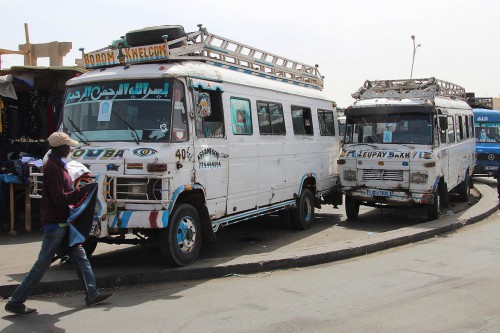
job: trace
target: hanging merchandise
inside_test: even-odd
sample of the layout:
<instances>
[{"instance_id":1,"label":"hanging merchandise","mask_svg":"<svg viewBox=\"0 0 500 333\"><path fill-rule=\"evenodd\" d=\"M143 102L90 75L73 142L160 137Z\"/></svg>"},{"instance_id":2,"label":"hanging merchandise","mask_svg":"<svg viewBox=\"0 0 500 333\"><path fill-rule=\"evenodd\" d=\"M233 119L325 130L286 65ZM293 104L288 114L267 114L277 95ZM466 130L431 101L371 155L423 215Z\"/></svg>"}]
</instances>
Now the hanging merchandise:
<instances>
[{"instance_id":1,"label":"hanging merchandise","mask_svg":"<svg viewBox=\"0 0 500 333\"><path fill-rule=\"evenodd\" d=\"M50 104L48 108L47 109L47 137L51 135L55 130L57 124L54 124L54 113L56 112L55 107L55 106Z\"/></svg>"},{"instance_id":2,"label":"hanging merchandise","mask_svg":"<svg viewBox=\"0 0 500 333\"><path fill-rule=\"evenodd\" d=\"M39 95L37 111L36 113L37 117L37 122L39 126L38 137L44 139L49 136L48 131L49 124L48 123L48 115L47 117L48 112L51 112L50 96L48 91L39 91Z\"/></svg>"},{"instance_id":3,"label":"hanging merchandise","mask_svg":"<svg viewBox=\"0 0 500 333\"><path fill-rule=\"evenodd\" d=\"M2 108L0 111L0 122L1 126L0 137L7 137L8 133L8 123L7 106L8 100L4 98L2 101Z\"/></svg>"},{"instance_id":4,"label":"hanging merchandise","mask_svg":"<svg viewBox=\"0 0 500 333\"><path fill-rule=\"evenodd\" d=\"M28 121L29 101L29 92L25 91L26 92L19 92L18 107L18 111L16 117L11 119L15 120L15 123L12 123L12 130L14 137L10 136L11 139L25 138L28 130L31 126Z\"/></svg>"},{"instance_id":5,"label":"hanging merchandise","mask_svg":"<svg viewBox=\"0 0 500 333\"><path fill-rule=\"evenodd\" d=\"M39 100L39 95L40 95L38 91L29 91L29 101L27 117L29 126L26 132L26 137L30 138L35 140L40 138L40 123Z\"/></svg>"},{"instance_id":6,"label":"hanging merchandise","mask_svg":"<svg viewBox=\"0 0 500 333\"><path fill-rule=\"evenodd\" d=\"M13 140L17 138L18 124L18 110L19 110L17 101L12 99L8 99L8 103L6 108L7 122L8 126L6 126L6 134L9 139Z\"/></svg>"},{"instance_id":7,"label":"hanging merchandise","mask_svg":"<svg viewBox=\"0 0 500 333\"><path fill-rule=\"evenodd\" d=\"M4 104L2 98L0 98L0 133L2 133L3 129L3 122L1 120L2 116L4 112Z\"/></svg>"}]
</instances>

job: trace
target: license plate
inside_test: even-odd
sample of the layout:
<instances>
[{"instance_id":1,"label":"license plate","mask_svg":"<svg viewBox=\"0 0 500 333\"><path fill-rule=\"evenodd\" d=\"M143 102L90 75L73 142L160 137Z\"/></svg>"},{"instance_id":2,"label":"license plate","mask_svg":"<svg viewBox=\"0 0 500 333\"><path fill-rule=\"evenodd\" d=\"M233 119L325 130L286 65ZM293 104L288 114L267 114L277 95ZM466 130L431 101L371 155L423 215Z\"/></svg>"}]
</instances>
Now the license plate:
<instances>
[{"instance_id":1,"label":"license plate","mask_svg":"<svg viewBox=\"0 0 500 333\"><path fill-rule=\"evenodd\" d=\"M485 170L491 170L489 171L493 170L497 170L498 168L498 166L485 166Z\"/></svg>"},{"instance_id":2,"label":"license plate","mask_svg":"<svg viewBox=\"0 0 500 333\"><path fill-rule=\"evenodd\" d=\"M391 191L383 190L379 190L369 189L368 192L369 195L374 196L385 197L389 197L393 194L392 193Z\"/></svg>"}]
</instances>

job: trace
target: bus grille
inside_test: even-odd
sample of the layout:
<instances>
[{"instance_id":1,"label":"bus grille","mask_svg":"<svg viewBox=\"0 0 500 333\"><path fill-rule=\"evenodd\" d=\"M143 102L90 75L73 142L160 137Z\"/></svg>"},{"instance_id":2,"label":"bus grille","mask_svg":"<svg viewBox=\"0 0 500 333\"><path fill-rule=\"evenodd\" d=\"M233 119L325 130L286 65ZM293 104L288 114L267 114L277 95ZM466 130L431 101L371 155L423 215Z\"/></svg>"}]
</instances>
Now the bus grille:
<instances>
[{"instance_id":1,"label":"bus grille","mask_svg":"<svg viewBox=\"0 0 500 333\"><path fill-rule=\"evenodd\" d=\"M132 201L136 202L147 201L162 201L162 185L161 178L153 178L109 177L108 199L112 199L118 201Z\"/></svg>"},{"instance_id":2,"label":"bus grille","mask_svg":"<svg viewBox=\"0 0 500 333\"><path fill-rule=\"evenodd\" d=\"M500 161L500 156L499 154L491 153L478 153L477 156L477 160L480 161Z\"/></svg>"},{"instance_id":3,"label":"bus grille","mask_svg":"<svg viewBox=\"0 0 500 333\"><path fill-rule=\"evenodd\" d=\"M399 182L403 181L403 171L401 170L389 170L369 169L364 169L363 172L362 180L365 181L380 181Z\"/></svg>"}]
</instances>

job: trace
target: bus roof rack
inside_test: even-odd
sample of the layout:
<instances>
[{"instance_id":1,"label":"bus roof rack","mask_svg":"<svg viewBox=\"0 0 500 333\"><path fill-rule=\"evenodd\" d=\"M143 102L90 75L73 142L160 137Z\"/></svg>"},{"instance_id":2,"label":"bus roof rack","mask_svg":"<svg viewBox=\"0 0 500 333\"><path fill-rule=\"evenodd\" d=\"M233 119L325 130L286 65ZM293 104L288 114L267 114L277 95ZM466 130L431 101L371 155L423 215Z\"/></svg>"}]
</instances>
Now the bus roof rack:
<instances>
[{"instance_id":1,"label":"bus roof rack","mask_svg":"<svg viewBox=\"0 0 500 333\"><path fill-rule=\"evenodd\" d=\"M469 105L473 108L493 109L493 98L489 97L468 97L467 101Z\"/></svg>"},{"instance_id":2,"label":"bus roof rack","mask_svg":"<svg viewBox=\"0 0 500 333\"><path fill-rule=\"evenodd\" d=\"M463 99L466 99L466 93L464 88L455 84L432 77L431 78L419 79L384 80L368 80L354 93L351 96L356 99L364 99L380 97L395 98L420 98L427 97L432 98L436 96L452 96Z\"/></svg>"},{"instance_id":3,"label":"bus roof rack","mask_svg":"<svg viewBox=\"0 0 500 333\"><path fill-rule=\"evenodd\" d=\"M192 60L204 61L213 65L274 80L322 90L325 78L319 73L318 65L313 66L289 59L210 33L200 23L199 30L191 33L186 33L183 37L168 41L164 35L165 43L130 47L124 43L115 43L107 47L88 53L82 51L85 68L89 69L106 67L123 64Z\"/></svg>"}]
</instances>

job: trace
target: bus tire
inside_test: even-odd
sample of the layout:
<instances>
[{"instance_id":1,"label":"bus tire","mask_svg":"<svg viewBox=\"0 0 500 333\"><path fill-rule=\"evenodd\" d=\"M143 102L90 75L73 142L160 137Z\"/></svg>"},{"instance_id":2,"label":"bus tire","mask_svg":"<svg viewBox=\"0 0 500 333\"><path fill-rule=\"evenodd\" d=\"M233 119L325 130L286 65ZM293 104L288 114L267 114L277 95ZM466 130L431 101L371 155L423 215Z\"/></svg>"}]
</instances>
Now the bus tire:
<instances>
[{"instance_id":1,"label":"bus tire","mask_svg":"<svg viewBox=\"0 0 500 333\"><path fill-rule=\"evenodd\" d=\"M468 202L470 198L470 182L468 174L468 172L465 177L464 181L461 182L457 187L458 200L462 202Z\"/></svg>"},{"instance_id":2,"label":"bus tire","mask_svg":"<svg viewBox=\"0 0 500 333\"><path fill-rule=\"evenodd\" d=\"M200 216L195 208L189 204L181 204L174 209L174 211L169 221L169 228L164 228L159 230L159 245L161 254L167 264L171 266L185 266L194 262L197 258L201 249L202 239L202 228Z\"/></svg>"},{"instance_id":3,"label":"bus tire","mask_svg":"<svg viewBox=\"0 0 500 333\"><path fill-rule=\"evenodd\" d=\"M312 193L309 189L303 189L300 196L297 201L297 207L291 210L291 220L292 224L295 229L304 230L308 229L312 224L315 218L315 214L314 197Z\"/></svg>"},{"instance_id":4,"label":"bus tire","mask_svg":"<svg viewBox=\"0 0 500 333\"><path fill-rule=\"evenodd\" d=\"M345 198L345 211L348 219L353 220L357 219L359 215L360 202L359 201L354 199L350 196L346 195Z\"/></svg>"},{"instance_id":5,"label":"bus tire","mask_svg":"<svg viewBox=\"0 0 500 333\"><path fill-rule=\"evenodd\" d=\"M438 193L437 191L433 193L433 203L427 205L427 220L429 221L437 219L439 215L439 198Z\"/></svg>"},{"instance_id":6,"label":"bus tire","mask_svg":"<svg viewBox=\"0 0 500 333\"><path fill-rule=\"evenodd\" d=\"M89 237L82 245L83 248L86 254L87 258L90 258L94 252L97 246L98 242L97 238L95 237Z\"/></svg>"},{"instance_id":7,"label":"bus tire","mask_svg":"<svg viewBox=\"0 0 500 333\"><path fill-rule=\"evenodd\" d=\"M185 36L184 27L177 25L163 25L161 26L154 26L127 32L125 37L128 45L133 46L138 46L164 43L163 36L168 35L167 40L170 41ZM170 46L172 48L177 47L182 45L182 43L177 43Z\"/></svg>"}]
</instances>

